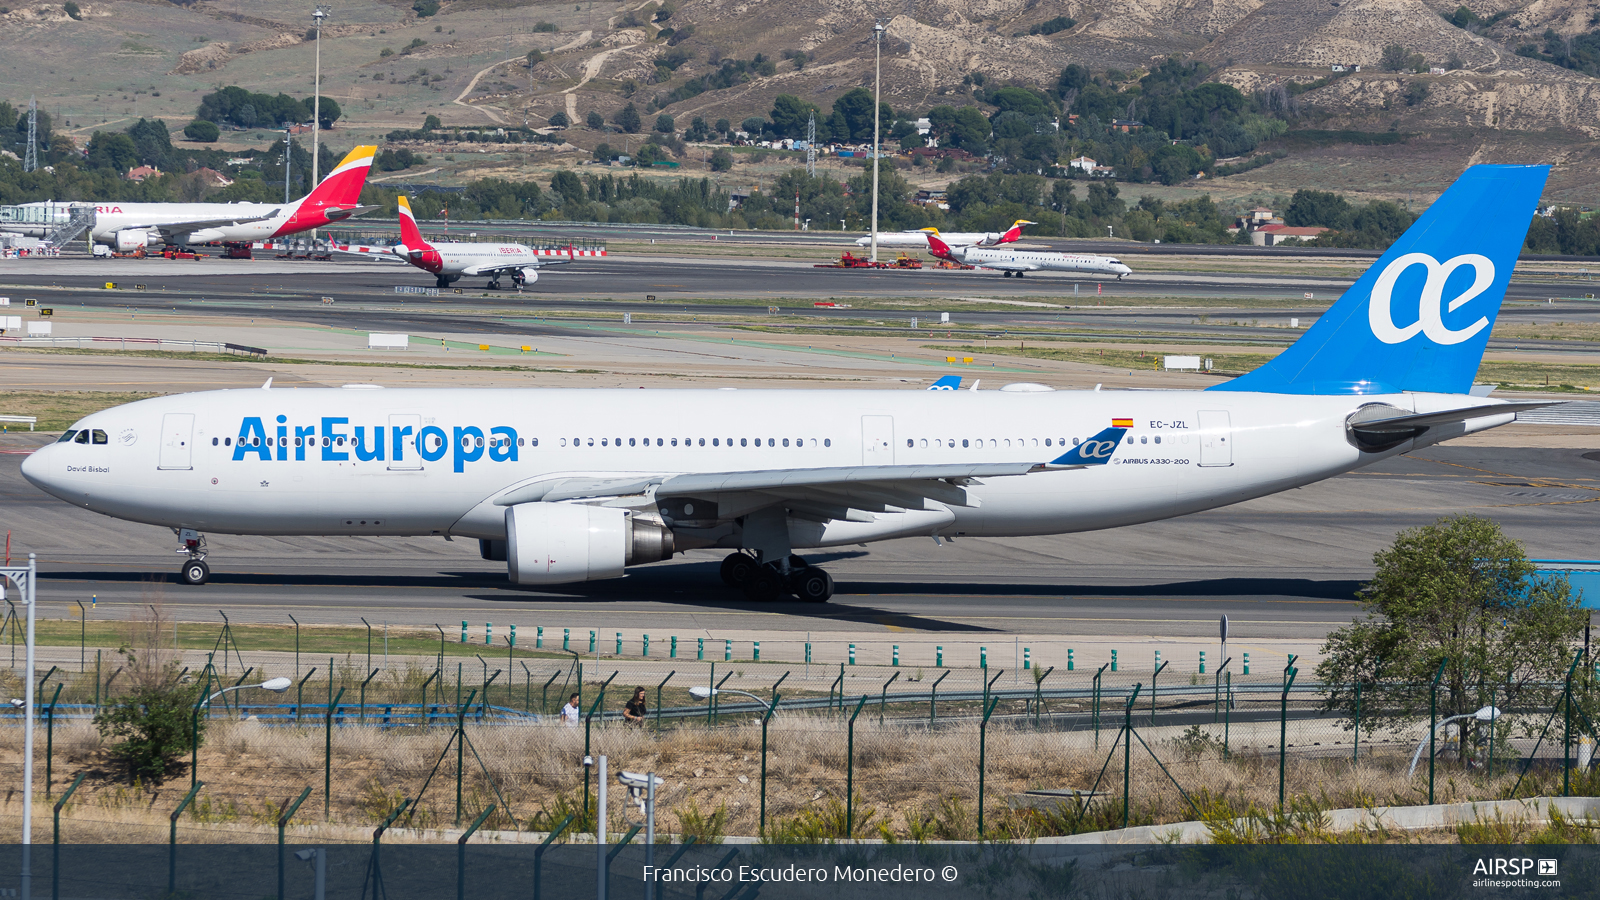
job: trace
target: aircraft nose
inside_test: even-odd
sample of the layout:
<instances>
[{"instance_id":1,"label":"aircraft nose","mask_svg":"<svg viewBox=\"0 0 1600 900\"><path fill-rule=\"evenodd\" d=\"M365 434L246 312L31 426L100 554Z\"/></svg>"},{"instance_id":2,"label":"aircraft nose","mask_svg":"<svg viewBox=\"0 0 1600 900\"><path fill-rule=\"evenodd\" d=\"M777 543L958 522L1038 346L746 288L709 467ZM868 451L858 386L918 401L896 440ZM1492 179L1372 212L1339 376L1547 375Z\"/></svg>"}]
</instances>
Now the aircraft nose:
<instances>
[{"instance_id":1,"label":"aircraft nose","mask_svg":"<svg viewBox=\"0 0 1600 900\"><path fill-rule=\"evenodd\" d=\"M48 445L33 452L22 461L20 468L22 474L28 482L41 489L48 490L47 482L51 467L47 455L53 451L53 445Z\"/></svg>"}]
</instances>

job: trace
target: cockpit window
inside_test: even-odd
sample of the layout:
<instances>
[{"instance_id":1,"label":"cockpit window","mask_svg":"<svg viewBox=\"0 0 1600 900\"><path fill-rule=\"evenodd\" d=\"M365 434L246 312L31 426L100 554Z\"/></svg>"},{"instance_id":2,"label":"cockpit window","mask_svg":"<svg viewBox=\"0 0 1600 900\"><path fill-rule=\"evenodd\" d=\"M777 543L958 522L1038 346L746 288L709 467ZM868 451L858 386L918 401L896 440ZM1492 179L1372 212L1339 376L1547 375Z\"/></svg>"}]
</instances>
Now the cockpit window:
<instances>
[{"instance_id":1,"label":"cockpit window","mask_svg":"<svg viewBox=\"0 0 1600 900\"><path fill-rule=\"evenodd\" d=\"M96 445L103 445L109 442L107 433L103 430L97 429L92 430L92 443Z\"/></svg>"},{"instance_id":2,"label":"cockpit window","mask_svg":"<svg viewBox=\"0 0 1600 900\"><path fill-rule=\"evenodd\" d=\"M90 439L90 430L82 430L77 433L74 443L84 444L88 444Z\"/></svg>"},{"instance_id":3,"label":"cockpit window","mask_svg":"<svg viewBox=\"0 0 1600 900\"><path fill-rule=\"evenodd\" d=\"M66 430L58 440L58 442L71 442L78 433L78 430Z\"/></svg>"}]
</instances>

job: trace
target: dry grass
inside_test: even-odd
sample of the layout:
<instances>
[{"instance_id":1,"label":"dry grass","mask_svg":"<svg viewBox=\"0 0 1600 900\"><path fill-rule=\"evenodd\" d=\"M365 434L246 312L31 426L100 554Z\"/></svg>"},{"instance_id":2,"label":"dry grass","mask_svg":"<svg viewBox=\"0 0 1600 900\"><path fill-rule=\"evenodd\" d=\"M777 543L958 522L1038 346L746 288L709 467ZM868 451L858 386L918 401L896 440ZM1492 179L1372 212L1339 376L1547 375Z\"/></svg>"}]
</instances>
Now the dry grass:
<instances>
[{"instance_id":1,"label":"dry grass","mask_svg":"<svg viewBox=\"0 0 1600 900\"><path fill-rule=\"evenodd\" d=\"M938 728L861 718L856 728L854 782L859 822L865 817L872 835L909 839L970 834L975 828L978 762L977 728L968 722ZM207 783L185 825L206 841L265 840L284 801L309 785L314 791L296 821L322 821L325 734L320 728L269 728L255 722L213 721L200 756L200 779ZM594 731L590 751L608 756L611 770L655 771L668 781L659 795L664 822L725 808L729 835L758 833L761 735L758 725L713 727L692 724L656 735L647 729L615 726ZM329 823L364 835L404 798L416 798L438 762L415 815L401 821L422 829L447 827L455 821L455 754L449 728L422 730L348 727L333 730ZM1110 755L1101 789L1108 797L1120 794L1121 760L1108 731L1098 752L1091 733L1042 731L994 724L987 739L986 811L990 826L1017 836L1120 825L1120 796L1082 823L1043 822L1006 812L1009 796L1033 788L1091 788ZM470 817L500 796L509 802L519 825L562 802L582 805L584 730L549 724L466 726L472 749L464 753L464 813ZM89 722L58 723L53 783L58 793L81 771L89 775L64 816L76 841L158 839L142 829L160 828L189 785L183 774L159 786L126 783ZM787 714L770 723L767 797L769 826L837 810L846 799L847 731L841 718ZM1225 761L1208 748L1186 754L1175 733L1155 729L1141 732L1191 798L1238 812L1277 805L1277 756L1244 748ZM1426 802L1426 768L1408 780L1400 753L1373 757L1365 749L1359 766L1340 758L1290 758L1286 772L1287 792L1327 809ZM1136 824L1158 824L1199 818L1149 755L1135 742L1129 819ZM1492 782L1452 765L1439 766L1437 803L1507 796L1514 777L1500 772ZM20 730L0 731L0 765L20 766ZM624 829L625 793L613 785L611 817ZM19 813L14 790L0 807L0 818ZM486 827L512 829L511 820L497 813ZM1545 786L1531 777L1524 795ZM47 828L47 805L37 813Z\"/></svg>"}]
</instances>

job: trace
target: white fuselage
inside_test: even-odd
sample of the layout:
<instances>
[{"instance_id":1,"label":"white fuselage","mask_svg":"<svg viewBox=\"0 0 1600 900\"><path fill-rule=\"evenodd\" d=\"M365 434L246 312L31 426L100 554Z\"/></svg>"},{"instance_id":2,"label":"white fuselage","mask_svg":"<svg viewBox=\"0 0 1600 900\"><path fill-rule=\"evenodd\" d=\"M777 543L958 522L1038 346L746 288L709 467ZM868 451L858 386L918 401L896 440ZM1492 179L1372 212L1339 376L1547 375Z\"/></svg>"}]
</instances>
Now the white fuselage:
<instances>
[{"instance_id":1,"label":"white fuselage","mask_svg":"<svg viewBox=\"0 0 1600 900\"><path fill-rule=\"evenodd\" d=\"M882 232L878 233L878 246L894 248L899 247L907 247L925 250L928 248L927 232L918 231ZM1002 236L1000 233L942 233L938 235L949 247L965 247L998 243ZM856 246L869 247L872 240L870 234L859 238L855 242Z\"/></svg>"},{"instance_id":2,"label":"white fuselage","mask_svg":"<svg viewBox=\"0 0 1600 900\"><path fill-rule=\"evenodd\" d=\"M131 203L108 201L96 204L96 218L91 234L96 243L115 246L118 232L134 229L151 233L151 243L159 243L158 226L166 224L234 218L242 221L206 227L189 233L186 242L191 243L258 241L268 239L291 227L299 202L283 204L233 203ZM0 230L39 237L45 236L67 218L67 204L52 204L54 214L51 224L31 223L0 223ZM28 205L47 206L42 203Z\"/></svg>"},{"instance_id":3,"label":"white fuselage","mask_svg":"<svg viewBox=\"0 0 1600 900\"><path fill-rule=\"evenodd\" d=\"M1362 405L1382 401L1406 411L1429 412L1481 404L1455 395L1317 396L1185 391L1026 392L449 389L348 389L262 389L217 391L149 399L91 414L74 427L96 431L95 443L53 443L25 459L22 472L32 483L77 506L127 520L208 532L275 535L452 535L496 539L505 537L505 509L492 501L509 490L554 477L614 477L885 465L996 462L1045 463L1118 417L1134 422L1107 465L986 478L966 490L981 503L953 508L932 531L947 535L1030 535L1085 531L1169 518L1305 485L1414 448L1410 441L1381 454L1360 452L1346 439L1345 418ZM796 533L796 548L877 539L870 526ZM1429 435L1436 440L1509 422L1508 413Z\"/></svg>"},{"instance_id":4,"label":"white fuselage","mask_svg":"<svg viewBox=\"0 0 1600 900\"><path fill-rule=\"evenodd\" d=\"M470 242L435 242L430 245L438 256L442 268L434 274L455 275L471 275L511 266L522 265L537 267L540 260L531 248L518 244L476 243ZM405 250L397 245L397 252L403 255Z\"/></svg>"},{"instance_id":5,"label":"white fuselage","mask_svg":"<svg viewBox=\"0 0 1600 900\"><path fill-rule=\"evenodd\" d=\"M1131 269L1113 257L1054 252L1017 250L1004 247L970 247L966 248L953 248L953 255L966 264L1006 271L1060 271L1112 276L1120 278L1131 273Z\"/></svg>"}]
</instances>

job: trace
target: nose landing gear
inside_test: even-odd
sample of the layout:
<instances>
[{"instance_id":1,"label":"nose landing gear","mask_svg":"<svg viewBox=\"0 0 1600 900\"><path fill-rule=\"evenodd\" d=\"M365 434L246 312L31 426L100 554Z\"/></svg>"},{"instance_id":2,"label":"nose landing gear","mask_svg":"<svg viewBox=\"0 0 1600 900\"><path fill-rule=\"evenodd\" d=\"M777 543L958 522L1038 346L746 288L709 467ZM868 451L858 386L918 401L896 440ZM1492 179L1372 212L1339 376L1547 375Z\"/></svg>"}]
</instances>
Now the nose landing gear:
<instances>
[{"instance_id":1,"label":"nose landing gear","mask_svg":"<svg viewBox=\"0 0 1600 900\"><path fill-rule=\"evenodd\" d=\"M792 555L781 563L761 563L747 553L737 552L726 557L721 566L721 577L726 584L743 592L749 600L760 602L772 602L791 594L806 602L821 603L829 601L834 591L834 580L825 570L811 565L801 557Z\"/></svg>"},{"instance_id":2,"label":"nose landing gear","mask_svg":"<svg viewBox=\"0 0 1600 900\"><path fill-rule=\"evenodd\" d=\"M192 529L177 529L181 544L175 552L189 557L180 570L179 577L184 584L197 586L205 584L209 580L210 570L205 561L207 551L205 537Z\"/></svg>"}]
</instances>

